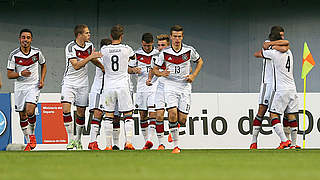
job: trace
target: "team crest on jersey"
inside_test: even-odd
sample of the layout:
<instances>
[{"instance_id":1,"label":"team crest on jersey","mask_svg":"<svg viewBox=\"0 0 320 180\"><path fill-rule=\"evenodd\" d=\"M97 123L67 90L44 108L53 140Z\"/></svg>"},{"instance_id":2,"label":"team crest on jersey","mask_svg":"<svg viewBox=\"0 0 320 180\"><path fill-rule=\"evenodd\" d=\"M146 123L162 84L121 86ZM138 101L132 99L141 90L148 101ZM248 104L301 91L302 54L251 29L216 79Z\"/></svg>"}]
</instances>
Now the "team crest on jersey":
<instances>
[{"instance_id":1,"label":"team crest on jersey","mask_svg":"<svg viewBox=\"0 0 320 180\"><path fill-rule=\"evenodd\" d=\"M186 61L188 60L188 55L187 54L183 54L182 57L183 60Z\"/></svg>"},{"instance_id":2,"label":"team crest on jersey","mask_svg":"<svg viewBox=\"0 0 320 180\"><path fill-rule=\"evenodd\" d=\"M20 65L23 66L29 66L33 64L37 61L39 60L39 53L36 54L35 54L32 56L27 58L16 56L15 57L15 63Z\"/></svg>"},{"instance_id":3,"label":"team crest on jersey","mask_svg":"<svg viewBox=\"0 0 320 180\"><path fill-rule=\"evenodd\" d=\"M32 61L35 62L39 59L35 56L32 56Z\"/></svg>"},{"instance_id":4,"label":"team crest on jersey","mask_svg":"<svg viewBox=\"0 0 320 180\"><path fill-rule=\"evenodd\" d=\"M64 100L64 96L61 96L61 100Z\"/></svg>"},{"instance_id":5,"label":"team crest on jersey","mask_svg":"<svg viewBox=\"0 0 320 180\"><path fill-rule=\"evenodd\" d=\"M191 50L188 51L178 56L164 52L164 59L169 62L175 64L180 64L185 62L189 60L190 60L191 56Z\"/></svg>"}]
</instances>

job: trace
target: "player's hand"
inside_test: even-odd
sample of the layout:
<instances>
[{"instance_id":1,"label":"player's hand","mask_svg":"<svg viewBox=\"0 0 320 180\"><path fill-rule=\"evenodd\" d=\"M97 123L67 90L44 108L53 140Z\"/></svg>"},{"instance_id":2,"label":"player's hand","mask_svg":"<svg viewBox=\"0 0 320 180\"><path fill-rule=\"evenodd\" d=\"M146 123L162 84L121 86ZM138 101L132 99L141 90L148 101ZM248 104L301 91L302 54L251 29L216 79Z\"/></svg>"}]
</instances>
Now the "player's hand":
<instances>
[{"instance_id":1,"label":"player's hand","mask_svg":"<svg viewBox=\"0 0 320 180\"><path fill-rule=\"evenodd\" d=\"M90 56L91 56L91 59L101 58L103 56L101 52L96 52L94 47L93 51Z\"/></svg>"},{"instance_id":2,"label":"player's hand","mask_svg":"<svg viewBox=\"0 0 320 180\"><path fill-rule=\"evenodd\" d=\"M189 83L192 83L194 81L195 77L191 74L190 75L184 76L186 81Z\"/></svg>"},{"instance_id":3,"label":"player's hand","mask_svg":"<svg viewBox=\"0 0 320 180\"><path fill-rule=\"evenodd\" d=\"M25 77L29 77L31 74L31 73L28 69L24 69L26 70L21 71L21 75Z\"/></svg>"},{"instance_id":4,"label":"player's hand","mask_svg":"<svg viewBox=\"0 0 320 180\"><path fill-rule=\"evenodd\" d=\"M134 67L133 70L134 73L137 74L141 74L141 68L139 67Z\"/></svg>"},{"instance_id":5,"label":"player's hand","mask_svg":"<svg viewBox=\"0 0 320 180\"><path fill-rule=\"evenodd\" d=\"M101 69L102 73L105 74L105 69L103 69L105 68Z\"/></svg>"},{"instance_id":6,"label":"player's hand","mask_svg":"<svg viewBox=\"0 0 320 180\"><path fill-rule=\"evenodd\" d=\"M169 72L166 68L165 70L161 72L161 76L166 77L170 75L170 70Z\"/></svg>"},{"instance_id":7,"label":"player's hand","mask_svg":"<svg viewBox=\"0 0 320 180\"><path fill-rule=\"evenodd\" d=\"M39 83L38 88L41 89L44 87L44 82L40 80Z\"/></svg>"},{"instance_id":8,"label":"player's hand","mask_svg":"<svg viewBox=\"0 0 320 180\"><path fill-rule=\"evenodd\" d=\"M148 86L152 86L152 83L150 79L147 79L146 84Z\"/></svg>"},{"instance_id":9,"label":"player's hand","mask_svg":"<svg viewBox=\"0 0 320 180\"><path fill-rule=\"evenodd\" d=\"M264 50L270 49L268 48L271 46L270 42L264 42L263 47Z\"/></svg>"}]
</instances>

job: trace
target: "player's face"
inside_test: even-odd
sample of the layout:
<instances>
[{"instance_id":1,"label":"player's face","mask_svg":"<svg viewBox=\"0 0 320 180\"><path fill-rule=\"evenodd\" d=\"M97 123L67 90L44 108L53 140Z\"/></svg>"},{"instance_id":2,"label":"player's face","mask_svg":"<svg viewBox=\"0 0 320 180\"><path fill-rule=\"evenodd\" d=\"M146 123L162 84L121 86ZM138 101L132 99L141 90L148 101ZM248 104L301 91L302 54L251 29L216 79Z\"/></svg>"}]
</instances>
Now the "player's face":
<instances>
[{"instance_id":1,"label":"player's face","mask_svg":"<svg viewBox=\"0 0 320 180\"><path fill-rule=\"evenodd\" d=\"M170 37L172 41L172 45L176 46L180 46L181 42L182 44L183 36L183 31L172 31L171 35L170 36Z\"/></svg>"},{"instance_id":2,"label":"player's face","mask_svg":"<svg viewBox=\"0 0 320 180\"><path fill-rule=\"evenodd\" d=\"M31 45L32 40L32 36L31 33L27 32L23 32L19 38L20 44L21 47L26 48L30 47Z\"/></svg>"},{"instance_id":3,"label":"player's face","mask_svg":"<svg viewBox=\"0 0 320 180\"><path fill-rule=\"evenodd\" d=\"M81 39L86 42L90 40L90 34L91 36L89 29L88 28L84 28L83 32L84 33L80 34Z\"/></svg>"},{"instance_id":4,"label":"player's face","mask_svg":"<svg viewBox=\"0 0 320 180\"><path fill-rule=\"evenodd\" d=\"M168 46L170 44L165 40L158 40L157 45L157 49L160 51Z\"/></svg>"},{"instance_id":5,"label":"player's face","mask_svg":"<svg viewBox=\"0 0 320 180\"><path fill-rule=\"evenodd\" d=\"M145 41L142 41L142 47L144 50L144 51L148 53L152 51L153 47L153 42L149 43L146 43Z\"/></svg>"},{"instance_id":6,"label":"player's face","mask_svg":"<svg viewBox=\"0 0 320 180\"><path fill-rule=\"evenodd\" d=\"M280 32L280 35L283 40L284 40L284 32Z\"/></svg>"}]
</instances>

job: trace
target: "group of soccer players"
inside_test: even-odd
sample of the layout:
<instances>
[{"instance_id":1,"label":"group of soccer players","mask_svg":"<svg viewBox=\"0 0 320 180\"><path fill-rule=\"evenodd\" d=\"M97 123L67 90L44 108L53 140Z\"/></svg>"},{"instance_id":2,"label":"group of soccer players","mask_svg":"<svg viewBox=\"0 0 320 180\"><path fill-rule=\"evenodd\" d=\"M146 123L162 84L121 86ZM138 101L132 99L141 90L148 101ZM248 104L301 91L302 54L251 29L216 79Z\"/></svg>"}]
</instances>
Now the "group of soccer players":
<instances>
[{"instance_id":1,"label":"group of soccer players","mask_svg":"<svg viewBox=\"0 0 320 180\"><path fill-rule=\"evenodd\" d=\"M130 46L122 44L124 37L124 28L120 25L116 25L111 28L110 35L111 39L101 39L100 51L96 51L90 40L90 31L87 25L79 24L74 29L75 40L68 43L65 49L66 65L62 83L61 96L61 101L63 108L63 118L68 138L67 149L82 149L81 136L83 132L85 121L85 111L87 106L94 117L91 122L90 141L88 148L92 150L99 150L97 139L101 125L105 133L106 143L105 150L119 150L120 119L124 122L125 139L124 150L134 150L133 139L133 128L134 122L132 116L134 108L133 97L133 86L130 77L137 77L135 108L139 111L141 131L145 141L144 149L151 149L153 145L150 136L156 134L158 138L158 150L164 150L164 111L168 111L169 128L174 146L172 153L180 153L179 142L179 126L184 128L191 105L191 84L195 79L203 66L203 60L194 48L182 43L184 29L179 25L171 26L170 35L162 34L157 37L158 48L154 49L154 41L152 33L143 33L141 43L141 47L134 52ZM256 57L263 58L264 62L259 100L259 110L253 122L253 133L251 149L257 149L257 138L265 113L269 107L271 122L274 130L281 140L279 149L288 148L300 148L296 145L297 133L297 123L298 101L293 74L293 57L289 47L289 41L284 40L284 29L279 26L273 26L268 40L264 42L262 50L255 53ZM15 110L19 112L21 128L27 142L26 151L30 151L36 147L36 139L34 134L36 119L35 110L39 97L41 88L43 88L47 69L46 60L39 49L31 46L32 38L32 32L28 29L22 29L19 35L20 47L12 51L9 56L7 70L8 79L16 79L14 88ZM96 67L95 77L89 94L88 65L91 61ZM73 136L73 119L71 115L71 106L72 102L76 107L76 117L75 121L76 137ZM284 129L280 122L280 117L283 113ZM196 63L196 67L192 70L191 62ZM40 79L38 69L39 64L41 68Z\"/></svg>"},{"instance_id":2,"label":"group of soccer players","mask_svg":"<svg viewBox=\"0 0 320 180\"><path fill-rule=\"evenodd\" d=\"M164 110L168 111L170 133L174 144L173 153L180 153L179 142L179 126L184 127L191 103L191 84L201 70L203 62L199 55L193 47L183 44L183 29L179 24L170 28L170 35L161 34L157 36L158 49L154 49L154 42L152 33L144 33L142 37L141 48L135 51L129 46L121 43L124 37L124 28L120 25L116 25L111 28L110 35L111 39L102 39L100 51L96 51L90 40L90 31L87 25L79 24L74 29L75 40L68 43L65 49L66 65L62 83L61 96L64 123L68 137L67 149L82 149L81 136L83 132L85 121L85 112L87 105L93 114L93 118L91 122L90 141L88 148L92 150L99 150L97 136L102 125L106 139L106 150L120 150L119 139L120 118L124 123L125 139L124 150L134 150L133 141L133 128L134 122L132 116L134 110L132 84L130 76L137 76L137 92L135 101L136 107L139 111L141 130L146 143L143 149L150 149L153 145L150 139L150 134L157 134L159 142L158 150L165 149L164 142ZM32 32L28 29L22 29L19 35L20 47L11 52L8 60L7 75L9 79L16 79L14 88L15 102L15 108L20 116L20 124L27 143L25 151L30 151L36 147L36 140L34 133L36 119L35 110L39 97L40 90L44 85L46 70L46 61L39 49L31 46L32 38ZM96 72L93 84L89 94L88 65L91 61L96 67ZM76 107L76 117L75 121L76 137L73 136L73 119L71 115L71 106L72 102ZM191 61L197 64L192 72ZM41 74L39 79L38 67L39 63L41 67Z\"/></svg>"},{"instance_id":3,"label":"group of soccer players","mask_svg":"<svg viewBox=\"0 0 320 180\"><path fill-rule=\"evenodd\" d=\"M271 29L268 40L265 41L262 49L254 54L255 57L264 59L263 66L262 79L259 97L259 107L258 112L253 122L253 131L252 142L249 149L257 149L257 138L261 127L262 121L267 110L269 108L271 123L275 132L279 137L281 141L278 149L290 148L291 149L297 149L301 146L296 145L298 126L297 120L298 106L298 99L293 73L293 56L289 46L289 41L284 40L284 29L280 26L273 26ZM281 124L280 115L283 115L283 127Z\"/></svg>"}]
</instances>

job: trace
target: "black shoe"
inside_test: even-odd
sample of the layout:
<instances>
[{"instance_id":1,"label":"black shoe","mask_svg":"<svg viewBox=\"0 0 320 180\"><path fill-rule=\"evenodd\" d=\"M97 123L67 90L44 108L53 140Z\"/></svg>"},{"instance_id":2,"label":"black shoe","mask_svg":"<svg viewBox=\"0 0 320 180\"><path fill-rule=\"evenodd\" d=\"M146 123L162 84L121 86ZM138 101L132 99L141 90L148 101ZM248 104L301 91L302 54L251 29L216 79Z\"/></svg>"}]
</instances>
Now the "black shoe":
<instances>
[{"instance_id":1,"label":"black shoe","mask_svg":"<svg viewBox=\"0 0 320 180\"><path fill-rule=\"evenodd\" d=\"M119 150L121 149L117 146L115 144L112 148L112 150Z\"/></svg>"}]
</instances>

